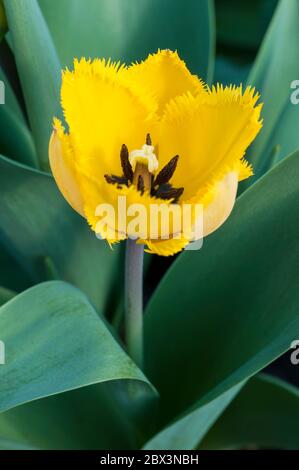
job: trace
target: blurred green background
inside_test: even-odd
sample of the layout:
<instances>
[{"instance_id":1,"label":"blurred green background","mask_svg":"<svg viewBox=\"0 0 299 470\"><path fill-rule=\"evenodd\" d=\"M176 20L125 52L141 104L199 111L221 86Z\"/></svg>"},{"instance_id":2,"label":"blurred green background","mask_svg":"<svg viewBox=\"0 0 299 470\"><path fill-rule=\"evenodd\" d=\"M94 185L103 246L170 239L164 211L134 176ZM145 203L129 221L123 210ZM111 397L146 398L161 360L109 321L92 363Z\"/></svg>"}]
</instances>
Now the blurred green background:
<instances>
[{"instance_id":1,"label":"blurred green background","mask_svg":"<svg viewBox=\"0 0 299 470\"><path fill-rule=\"evenodd\" d=\"M216 21L217 43L217 51L214 80L225 84L246 82L249 72L262 41L277 4L279 0L246 0L242 1L234 0L215 0Z\"/></svg>"}]
</instances>

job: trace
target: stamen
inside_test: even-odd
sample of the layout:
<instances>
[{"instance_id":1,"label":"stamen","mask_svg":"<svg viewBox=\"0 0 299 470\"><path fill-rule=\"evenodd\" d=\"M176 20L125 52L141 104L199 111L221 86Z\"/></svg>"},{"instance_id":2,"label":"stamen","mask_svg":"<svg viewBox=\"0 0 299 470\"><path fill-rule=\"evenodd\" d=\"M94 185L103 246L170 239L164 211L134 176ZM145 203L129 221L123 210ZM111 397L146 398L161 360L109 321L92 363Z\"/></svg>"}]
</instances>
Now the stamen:
<instances>
[{"instance_id":1,"label":"stamen","mask_svg":"<svg viewBox=\"0 0 299 470\"><path fill-rule=\"evenodd\" d=\"M179 156L177 155L170 160L162 169L155 178L153 174L158 169L158 161L153 148L150 134L148 133L146 137L146 142L140 150L134 150L129 153L127 146L123 143L120 153L120 157L123 174L124 175L120 176L105 174L104 177L109 184L116 184L119 188L123 185L129 186L132 183L142 195L146 190L153 196L166 200L171 200L172 203L177 203L184 191L183 187L177 188L173 187L169 182L175 172L177 165Z\"/></svg>"},{"instance_id":2,"label":"stamen","mask_svg":"<svg viewBox=\"0 0 299 470\"><path fill-rule=\"evenodd\" d=\"M143 190L145 190L150 191L151 187L151 175L148 170L147 166L141 163L137 163L135 168L133 180L133 184L138 188L139 180L140 175L142 177L143 185Z\"/></svg>"},{"instance_id":3,"label":"stamen","mask_svg":"<svg viewBox=\"0 0 299 470\"><path fill-rule=\"evenodd\" d=\"M154 191L154 195L159 198L164 199L173 199L173 203L177 202L184 191L184 187L179 188L175 188L170 185L171 184L166 183L159 186L157 190Z\"/></svg>"},{"instance_id":4,"label":"stamen","mask_svg":"<svg viewBox=\"0 0 299 470\"><path fill-rule=\"evenodd\" d=\"M139 192L140 191L143 194L145 188L144 187L144 181L142 175L139 175L138 178L137 188Z\"/></svg>"},{"instance_id":5,"label":"stamen","mask_svg":"<svg viewBox=\"0 0 299 470\"><path fill-rule=\"evenodd\" d=\"M123 176L120 177L115 175L111 175L105 174L104 176L107 182L111 184L116 184L121 185L126 184L126 186L128 182L126 178Z\"/></svg>"},{"instance_id":6,"label":"stamen","mask_svg":"<svg viewBox=\"0 0 299 470\"><path fill-rule=\"evenodd\" d=\"M151 146L152 146L152 142L150 134L148 133L146 136L146 145Z\"/></svg>"},{"instance_id":7,"label":"stamen","mask_svg":"<svg viewBox=\"0 0 299 470\"><path fill-rule=\"evenodd\" d=\"M162 184L167 183L172 177L176 169L179 156L177 155L171 159L163 168L158 174L155 179L153 185L154 186L158 186Z\"/></svg>"},{"instance_id":8,"label":"stamen","mask_svg":"<svg viewBox=\"0 0 299 470\"><path fill-rule=\"evenodd\" d=\"M124 144L123 143L120 154L121 164L124 176L128 181L132 182L133 178L133 170L131 164L129 160L129 154L127 146Z\"/></svg>"}]
</instances>

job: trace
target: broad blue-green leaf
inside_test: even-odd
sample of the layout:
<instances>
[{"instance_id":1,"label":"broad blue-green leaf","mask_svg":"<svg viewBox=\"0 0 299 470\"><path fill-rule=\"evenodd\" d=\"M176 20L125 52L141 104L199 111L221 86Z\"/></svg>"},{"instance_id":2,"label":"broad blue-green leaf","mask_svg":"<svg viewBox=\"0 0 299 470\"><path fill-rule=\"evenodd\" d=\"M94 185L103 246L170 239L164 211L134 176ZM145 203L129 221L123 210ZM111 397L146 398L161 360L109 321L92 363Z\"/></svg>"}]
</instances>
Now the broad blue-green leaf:
<instances>
[{"instance_id":1,"label":"broad blue-green leaf","mask_svg":"<svg viewBox=\"0 0 299 470\"><path fill-rule=\"evenodd\" d=\"M102 313L116 282L119 270L118 246L113 250L104 242L97 239L88 226L85 220L76 214L66 203L58 190L52 177L0 157L0 194L1 206L0 229L0 242L6 250L19 264L28 275L33 283L49 279L44 259L49 256L54 264L60 278L69 281L84 291ZM4 287L14 287L9 285Z\"/></svg>"},{"instance_id":2,"label":"broad blue-green leaf","mask_svg":"<svg viewBox=\"0 0 299 470\"><path fill-rule=\"evenodd\" d=\"M0 80L3 81L5 88L5 106L9 107L14 113L18 119L24 124L26 123L23 112L21 108L18 100L15 94L15 92L11 84L7 75L7 71L6 71L4 66L3 65L3 58L0 57Z\"/></svg>"},{"instance_id":3,"label":"broad blue-green leaf","mask_svg":"<svg viewBox=\"0 0 299 470\"><path fill-rule=\"evenodd\" d=\"M60 0L57 4L51 0L40 0L40 4L47 21L61 59L62 64L71 65L74 56L98 57L111 57L116 60L122 60L128 63L145 58L149 52L154 52L159 48L177 49L194 73L200 74L204 79L210 79L213 71L214 49L214 21L213 2L209 0L185 0L184 2L176 0Z\"/></svg>"},{"instance_id":4,"label":"broad blue-green leaf","mask_svg":"<svg viewBox=\"0 0 299 470\"><path fill-rule=\"evenodd\" d=\"M61 282L54 281L38 285L24 292L0 308L0 324L1 338L5 345L5 365L0 366L0 411L4 411L34 400L38 402L27 405L0 416L0 438L10 441L19 441L23 433L23 444L35 447L66 447L76 448L108 444L114 446L120 443L120 437L127 443L137 438L134 428L134 416L125 409L142 407L144 415L146 404L150 405L157 394L143 374L121 348L108 329L104 321L100 318L82 293L69 285ZM62 394L46 400L37 400L54 394ZM76 389L73 393L60 393ZM96 384L106 384L103 388Z\"/></svg>"},{"instance_id":5,"label":"broad blue-green leaf","mask_svg":"<svg viewBox=\"0 0 299 470\"><path fill-rule=\"evenodd\" d=\"M252 378L215 424L201 444L200 449L243 448L249 446L256 448L299 449L298 421L299 417L299 389L271 376L262 375Z\"/></svg>"},{"instance_id":6,"label":"broad blue-green leaf","mask_svg":"<svg viewBox=\"0 0 299 470\"><path fill-rule=\"evenodd\" d=\"M264 124L262 130L250 149L248 156L255 169L255 177L248 180L245 185L249 185L271 167L271 156L275 146L280 145L280 160L299 148L299 136L296 123L299 119L299 105L292 104L290 100L291 94L294 90L290 88L292 81L298 79L299 75L298 47L299 41L299 4L297 0L280 0L275 14L270 25L248 80L248 84L253 84L261 94L261 100L264 104L263 112Z\"/></svg>"},{"instance_id":7,"label":"broad blue-green leaf","mask_svg":"<svg viewBox=\"0 0 299 470\"><path fill-rule=\"evenodd\" d=\"M250 377L288 349L292 340L299 335L299 287L299 246L298 242L299 224L299 151L283 161L254 185L239 198L229 219L219 230L204 240L202 249L181 254L166 275L149 303L145 318L145 340L146 372L161 394L162 408L167 418L183 411L186 407L204 404L218 396L241 381Z\"/></svg>"},{"instance_id":8,"label":"broad blue-green leaf","mask_svg":"<svg viewBox=\"0 0 299 470\"><path fill-rule=\"evenodd\" d=\"M0 104L0 152L5 155L22 163L35 167L38 165L33 140L13 90L1 66L0 67L0 80L4 85L4 100L5 104Z\"/></svg>"},{"instance_id":9,"label":"broad blue-green leaf","mask_svg":"<svg viewBox=\"0 0 299 470\"><path fill-rule=\"evenodd\" d=\"M145 382L120 379L89 386L41 399L22 405L0 414L0 447L21 449L25 447L41 449L111 449L126 450L139 448L144 439L140 440L141 424L136 415L138 413L145 422L144 427L150 427L152 405L148 386Z\"/></svg>"},{"instance_id":10,"label":"broad blue-green leaf","mask_svg":"<svg viewBox=\"0 0 299 470\"><path fill-rule=\"evenodd\" d=\"M33 167L37 167L37 163L33 141L30 133L26 125L19 119L11 108L6 105L0 105L0 152L6 156Z\"/></svg>"},{"instance_id":11,"label":"broad blue-green leaf","mask_svg":"<svg viewBox=\"0 0 299 470\"><path fill-rule=\"evenodd\" d=\"M144 447L144 449L151 450L189 450L196 449L200 442L220 415L239 392L243 385L243 383L234 387L205 405L193 411L179 419L153 437Z\"/></svg>"},{"instance_id":12,"label":"broad blue-green leaf","mask_svg":"<svg viewBox=\"0 0 299 470\"><path fill-rule=\"evenodd\" d=\"M51 125L53 117L57 112L59 105L60 71L60 64L52 40L40 9L37 0L4 0L5 8L15 56L19 74L22 85L31 126L38 154L43 169L48 169L48 143L51 131Z\"/></svg>"}]
</instances>

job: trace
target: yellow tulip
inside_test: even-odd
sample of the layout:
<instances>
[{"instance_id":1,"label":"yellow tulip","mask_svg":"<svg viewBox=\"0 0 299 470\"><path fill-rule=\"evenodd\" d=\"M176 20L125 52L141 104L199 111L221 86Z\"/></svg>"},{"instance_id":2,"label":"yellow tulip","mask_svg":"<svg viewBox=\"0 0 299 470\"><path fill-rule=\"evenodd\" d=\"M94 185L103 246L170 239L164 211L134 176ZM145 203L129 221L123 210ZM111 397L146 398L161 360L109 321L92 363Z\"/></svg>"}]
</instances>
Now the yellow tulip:
<instances>
[{"instance_id":1,"label":"yellow tulip","mask_svg":"<svg viewBox=\"0 0 299 470\"><path fill-rule=\"evenodd\" d=\"M84 217L95 232L99 219L95 210L101 203L108 203L117 209L117 199L119 195L126 196L128 204L141 203L148 212L151 204L203 204L203 236L207 235L217 229L228 217L234 205L239 181L252 175L252 168L244 158L245 151L256 136L262 125L260 118L261 104L257 104L259 95L251 88L217 86L210 88L196 76L191 74L176 52L163 50L149 56L144 62L134 64L128 67L102 59L74 61L74 71L65 70L62 75L61 101L68 128L67 133L59 120L54 118L54 127L49 146L50 165L60 191L71 206ZM191 241L185 236L178 239L170 235L169 239L141 239L137 242L147 245L148 251L167 256L181 251ZM122 238L130 237L130 233L123 232ZM117 241L108 237L110 243Z\"/></svg>"}]
</instances>

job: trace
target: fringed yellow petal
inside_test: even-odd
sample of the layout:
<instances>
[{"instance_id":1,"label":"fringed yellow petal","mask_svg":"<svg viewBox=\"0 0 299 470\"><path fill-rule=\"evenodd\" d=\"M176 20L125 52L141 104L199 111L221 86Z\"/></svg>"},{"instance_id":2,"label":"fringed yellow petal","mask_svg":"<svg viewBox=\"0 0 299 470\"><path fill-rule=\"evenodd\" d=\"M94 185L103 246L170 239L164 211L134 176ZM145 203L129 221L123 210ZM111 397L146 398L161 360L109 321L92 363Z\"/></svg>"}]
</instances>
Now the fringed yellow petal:
<instances>
[{"instance_id":1,"label":"fringed yellow petal","mask_svg":"<svg viewBox=\"0 0 299 470\"><path fill-rule=\"evenodd\" d=\"M70 140L70 136L64 133L64 130L61 123L58 119L54 119L54 127L49 144L49 158L51 169L57 185L64 197L74 210L84 217L85 217L83 200L80 193L76 170L74 164L74 155Z\"/></svg>"},{"instance_id":2,"label":"fringed yellow petal","mask_svg":"<svg viewBox=\"0 0 299 470\"><path fill-rule=\"evenodd\" d=\"M162 256L171 256L183 250L189 243L187 239L182 238L180 239L158 240L157 241L153 240L139 240L138 243L146 244L148 248L145 251L151 254L156 254Z\"/></svg>"},{"instance_id":3,"label":"fringed yellow petal","mask_svg":"<svg viewBox=\"0 0 299 470\"><path fill-rule=\"evenodd\" d=\"M243 159L240 161L239 170L239 181L242 181L253 175L254 173L252 165L245 159Z\"/></svg>"},{"instance_id":4,"label":"fringed yellow petal","mask_svg":"<svg viewBox=\"0 0 299 470\"><path fill-rule=\"evenodd\" d=\"M144 143L146 134L150 132L155 137L155 125L154 114L156 107L155 102L142 86L133 85L123 72L124 66L114 62L97 59L93 61L83 59L74 61L74 71L64 70L62 77L61 102L75 148L77 166L86 174L92 176L100 181L105 173L119 173L120 166L119 155L122 144L126 144L130 150L141 148Z\"/></svg>"},{"instance_id":5,"label":"fringed yellow petal","mask_svg":"<svg viewBox=\"0 0 299 470\"><path fill-rule=\"evenodd\" d=\"M165 106L171 99L183 94L189 92L195 95L204 90L204 84L196 75L192 75L186 66L185 62L181 60L176 51L164 50L159 50L154 54L150 54L146 60L140 63L133 64L125 72L131 81L144 88L152 92L156 98L158 103L158 113L162 114Z\"/></svg>"},{"instance_id":6,"label":"fringed yellow petal","mask_svg":"<svg viewBox=\"0 0 299 470\"><path fill-rule=\"evenodd\" d=\"M260 118L261 105L256 105L259 96L249 87L242 93L242 87L225 87L217 86L205 93L201 93L196 97L188 94L171 101L167 107L166 112L162 121L159 136L159 161L162 167L172 156L178 154L180 158L177 169L172 180L174 186L184 186L184 199L190 199L201 187L203 193L221 179L231 170L238 168L246 150L259 131L262 125Z\"/></svg>"}]
</instances>

